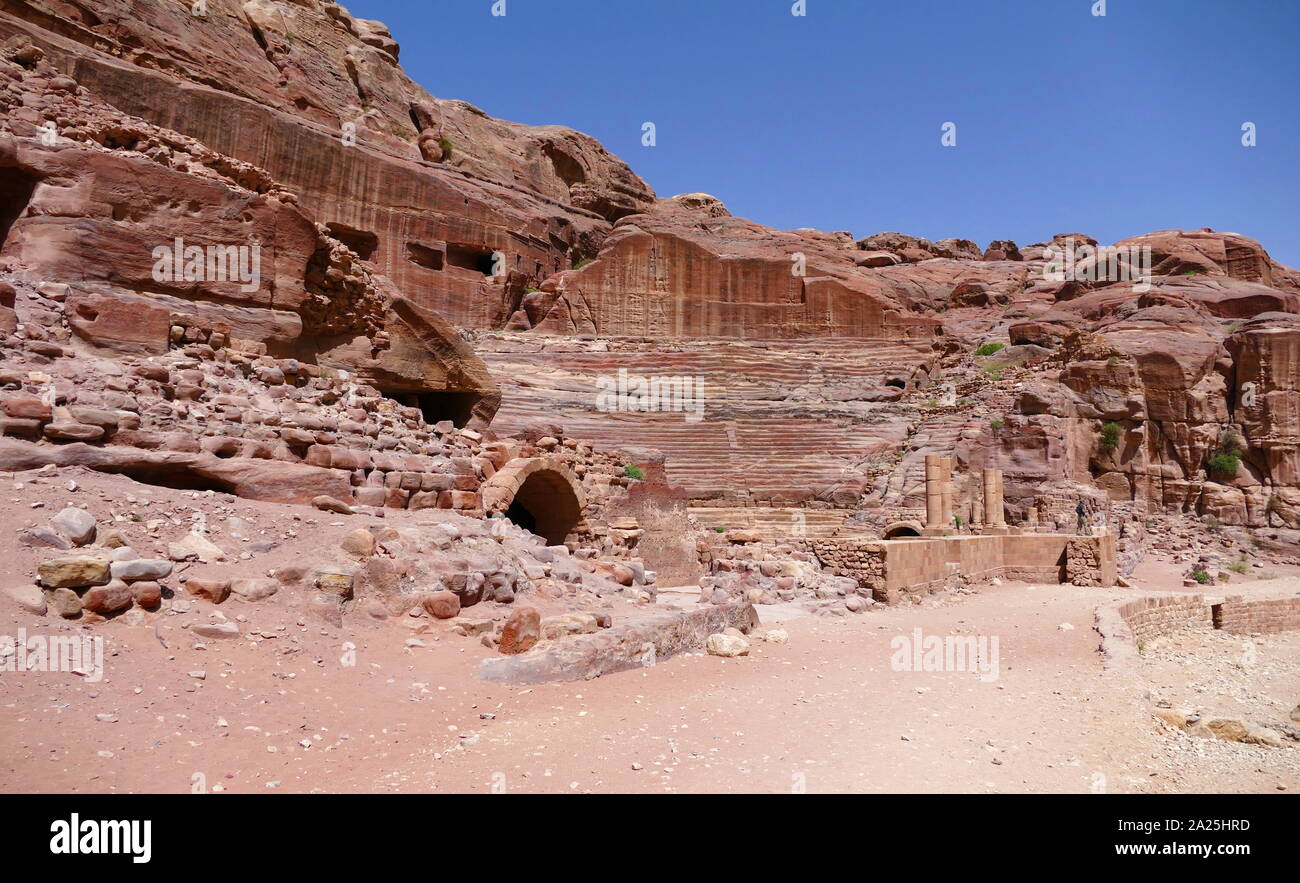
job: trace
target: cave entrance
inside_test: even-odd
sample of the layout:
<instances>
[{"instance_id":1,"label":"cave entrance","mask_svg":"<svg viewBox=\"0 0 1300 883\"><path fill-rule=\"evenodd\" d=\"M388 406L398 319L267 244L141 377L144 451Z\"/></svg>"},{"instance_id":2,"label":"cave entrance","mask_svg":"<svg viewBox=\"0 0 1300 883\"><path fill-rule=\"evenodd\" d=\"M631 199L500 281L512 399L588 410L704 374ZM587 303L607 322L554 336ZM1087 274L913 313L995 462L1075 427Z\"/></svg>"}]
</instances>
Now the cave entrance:
<instances>
[{"instance_id":1,"label":"cave entrance","mask_svg":"<svg viewBox=\"0 0 1300 883\"><path fill-rule=\"evenodd\" d=\"M387 392L386 396L409 407L418 408L421 412L425 423L431 426L444 421L451 421L456 428L463 429L469 425L474 416L474 409L482 397L478 393L454 391L427 391L423 392Z\"/></svg>"},{"instance_id":2,"label":"cave entrance","mask_svg":"<svg viewBox=\"0 0 1300 883\"><path fill-rule=\"evenodd\" d=\"M493 276L495 269L495 260L493 252L449 244L446 249L446 263L450 266L479 273L485 276Z\"/></svg>"},{"instance_id":3,"label":"cave entrance","mask_svg":"<svg viewBox=\"0 0 1300 883\"><path fill-rule=\"evenodd\" d=\"M530 474L522 485L505 513L507 518L520 527L543 538L551 545L562 545L574 530L581 517L581 505L568 478L559 472L543 469Z\"/></svg>"},{"instance_id":4,"label":"cave entrance","mask_svg":"<svg viewBox=\"0 0 1300 883\"><path fill-rule=\"evenodd\" d=\"M39 179L17 169L9 168L0 168L0 252L4 248L14 223L26 212Z\"/></svg>"},{"instance_id":5,"label":"cave entrance","mask_svg":"<svg viewBox=\"0 0 1300 883\"><path fill-rule=\"evenodd\" d=\"M884 539L889 540L899 540L916 539L921 537L920 531L914 527L909 525L896 525L889 528L884 535Z\"/></svg>"},{"instance_id":6,"label":"cave entrance","mask_svg":"<svg viewBox=\"0 0 1300 883\"><path fill-rule=\"evenodd\" d=\"M338 223L330 223L326 225L332 236L343 243L365 261L372 261L378 249L379 241L376 234L354 228Z\"/></svg>"}]
</instances>

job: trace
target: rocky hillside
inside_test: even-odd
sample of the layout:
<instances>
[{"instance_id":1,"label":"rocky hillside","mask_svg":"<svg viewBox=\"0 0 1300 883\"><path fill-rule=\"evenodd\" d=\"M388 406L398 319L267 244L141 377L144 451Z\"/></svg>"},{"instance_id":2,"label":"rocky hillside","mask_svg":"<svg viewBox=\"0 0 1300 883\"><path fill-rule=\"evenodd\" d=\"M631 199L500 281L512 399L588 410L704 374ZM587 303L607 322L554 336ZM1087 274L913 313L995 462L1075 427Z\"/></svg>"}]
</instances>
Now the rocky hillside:
<instances>
[{"instance_id":1,"label":"rocky hillside","mask_svg":"<svg viewBox=\"0 0 1300 883\"><path fill-rule=\"evenodd\" d=\"M1182 512L1277 534L1300 528L1300 277L1243 234L1168 230L1114 244L1126 258L1098 261L1091 237L1072 233L1029 244L771 229L733 216L721 201L702 192L660 200L626 165L580 132L502 122L463 102L432 97L402 73L399 46L383 24L356 19L337 3L210 0L200 16L188 4L115 0L0 0L0 274L0 328L30 357L156 358L194 344L243 354L253 372L286 361L319 370L339 390L355 375L373 395L416 409L398 448L422 457L438 422L509 435L552 424L600 448L658 448L696 510L771 508L822 512L827 526L908 519L920 505L924 455L956 455L961 511L978 511L975 475L984 464L1003 468L1012 517L1067 523L1079 493L1112 504ZM598 391L618 374L703 384L694 406L644 411L603 405ZM209 272L159 272L158 248L260 248L258 284ZM224 440L242 432L231 419L210 431ZM1150 257L1143 279L1130 257ZM1068 254L1072 279L1054 273Z\"/></svg>"}]
</instances>

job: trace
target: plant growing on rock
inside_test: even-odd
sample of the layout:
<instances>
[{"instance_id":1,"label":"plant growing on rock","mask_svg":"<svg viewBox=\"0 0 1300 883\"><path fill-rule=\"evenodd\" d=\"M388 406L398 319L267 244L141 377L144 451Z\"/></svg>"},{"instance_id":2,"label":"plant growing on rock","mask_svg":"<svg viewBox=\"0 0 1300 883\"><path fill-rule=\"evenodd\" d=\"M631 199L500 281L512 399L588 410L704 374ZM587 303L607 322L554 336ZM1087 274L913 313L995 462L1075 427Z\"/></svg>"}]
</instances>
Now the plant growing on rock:
<instances>
[{"instance_id":1,"label":"plant growing on rock","mask_svg":"<svg viewBox=\"0 0 1300 883\"><path fill-rule=\"evenodd\" d=\"M1192 571L1191 578L1196 582L1203 585L1211 582L1211 577L1206 571L1199 569Z\"/></svg>"},{"instance_id":2,"label":"plant growing on rock","mask_svg":"<svg viewBox=\"0 0 1300 883\"><path fill-rule=\"evenodd\" d=\"M990 343L981 346L975 350L975 355L981 357L987 357L995 354L1005 348L1005 345L1001 343Z\"/></svg>"},{"instance_id":3,"label":"plant growing on rock","mask_svg":"<svg viewBox=\"0 0 1300 883\"><path fill-rule=\"evenodd\" d=\"M443 136L436 140L443 152L443 162L450 160L455 150L455 144L450 138Z\"/></svg>"},{"instance_id":4,"label":"plant growing on rock","mask_svg":"<svg viewBox=\"0 0 1300 883\"><path fill-rule=\"evenodd\" d=\"M1112 421L1105 424L1102 429L1101 436L1102 436L1101 443L1102 450L1108 452L1113 452L1118 449L1121 440L1123 436L1123 428L1117 423Z\"/></svg>"},{"instance_id":5,"label":"plant growing on rock","mask_svg":"<svg viewBox=\"0 0 1300 883\"><path fill-rule=\"evenodd\" d=\"M634 480L645 480L645 474L643 470L636 466L631 464L625 466L624 471L624 476Z\"/></svg>"},{"instance_id":6,"label":"plant growing on rock","mask_svg":"<svg viewBox=\"0 0 1300 883\"><path fill-rule=\"evenodd\" d=\"M1226 478L1234 477L1241 467L1241 438L1234 432L1230 430L1221 435L1219 449L1209 461L1207 470L1213 475Z\"/></svg>"}]
</instances>

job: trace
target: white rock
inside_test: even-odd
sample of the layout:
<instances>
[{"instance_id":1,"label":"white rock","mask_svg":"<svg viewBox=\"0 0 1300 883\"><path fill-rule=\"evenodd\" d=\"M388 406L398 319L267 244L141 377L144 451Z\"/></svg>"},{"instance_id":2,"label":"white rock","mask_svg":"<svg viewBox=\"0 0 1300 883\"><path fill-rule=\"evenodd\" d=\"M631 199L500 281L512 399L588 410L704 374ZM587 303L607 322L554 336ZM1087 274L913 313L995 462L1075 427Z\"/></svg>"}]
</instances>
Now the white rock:
<instances>
[{"instance_id":1,"label":"white rock","mask_svg":"<svg viewBox=\"0 0 1300 883\"><path fill-rule=\"evenodd\" d=\"M707 652L711 655L730 658L748 655L750 648L749 642L743 637L724 634L713 634L707 639L706 646Z\"/></svg>"},{"instance_id":2,"label":"white rock","mask_svg":"<svg viewBox=\"0 0 1300 883\"><path fill-rule=\"evenodd\" d=\"M97 530L96 522L93 516L85 510L74 507L66 507L51 519L51 525L64 535L76 545L83 546L90 544L95 538Z\"/></svg>"}]
</instances>

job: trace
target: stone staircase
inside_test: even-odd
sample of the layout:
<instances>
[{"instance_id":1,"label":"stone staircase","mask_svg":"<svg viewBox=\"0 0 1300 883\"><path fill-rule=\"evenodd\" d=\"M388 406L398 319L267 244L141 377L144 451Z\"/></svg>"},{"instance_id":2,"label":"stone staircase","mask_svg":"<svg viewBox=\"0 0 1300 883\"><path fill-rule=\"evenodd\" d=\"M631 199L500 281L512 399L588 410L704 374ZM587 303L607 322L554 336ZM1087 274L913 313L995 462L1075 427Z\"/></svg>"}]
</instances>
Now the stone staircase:
<instances>
[{"instance_id":1,"label":"stone staircase","mask_svg":"<svg viewBox=\"0 0 1300 883\"><path fill-rule=\"evenodd\" d=\"M616 339L596 341L525 334L477 334L474 344L502 388L503 403L492 428L507 434L529 425L559 423L568 435L590 441L604 448L649 447L667 454L669 479L684 486L696 501L743 498L779 506L832 495L845 504L871 486L873 466L905 444L912 406L870 399L891 397L887 382L904 383L935 357L929 343L858 340L777 341ZM621 369L635 377L701 377L705 389L703 419L693 422L683 413L606 413L597 409L598 377L617 377Z\"/></svg>"},{"instance_id":2,"label":"stone staircase","mask_svg":"<svg viewBox=\"0 0 1300 883\"><path fill-rule=\"evenodd\" d=\"M764 540L773 542L792 539L820 539L834 536L852 512L844 509L815 509L755 506L751 507L691 507L688 514L703 530L722 532L739 529L756 531ZM802 534L796 534L796 528L802 530Z\"/></svg>"}]
</instances>

